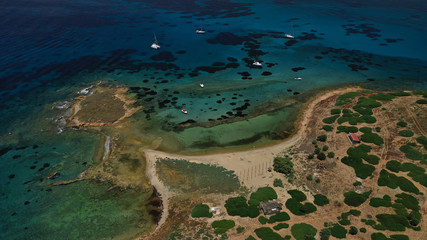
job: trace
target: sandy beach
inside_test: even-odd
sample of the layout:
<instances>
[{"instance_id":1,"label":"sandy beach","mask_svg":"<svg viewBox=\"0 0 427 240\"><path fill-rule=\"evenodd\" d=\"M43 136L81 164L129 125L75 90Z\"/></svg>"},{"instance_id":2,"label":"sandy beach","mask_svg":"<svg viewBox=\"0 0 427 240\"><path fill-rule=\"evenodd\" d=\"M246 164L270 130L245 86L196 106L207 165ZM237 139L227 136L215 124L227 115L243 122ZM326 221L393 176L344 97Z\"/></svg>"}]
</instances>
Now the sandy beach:
<instances>
[{"instance_id":1,"label":"sandy beach","mask_svg":"<svg viewBox=\"0 0 427 240\"><path fill-rule=\"evenodd\" d=\"M250 150L228 153L223 153L195 156L182 155L169 153L148 149L141 149L144 153L147 161L146 174L151 183L157 190L160 194L164 206L162 217L158 224L157 228L158 230L167 218L168 201L175 193L163 184L156 173L155 164L157 160L166 158L187 160L191 162L216 165L234 171L242 185L246 186L248 189L255 190L259 187L268 185L279 173L267 171L273 164L274 157L282 154L294 145L299 144L302 139L304 139L307 128L308 119L312 116L316 104L335 95L340 95L346 92L360 90L360 87L346 88L328 91L320 93L312 99L306 104L305 109L301 114L297 123L298 131L290 138L276 145L260 148L255 147Z\"/></svg>"}]
</instances>

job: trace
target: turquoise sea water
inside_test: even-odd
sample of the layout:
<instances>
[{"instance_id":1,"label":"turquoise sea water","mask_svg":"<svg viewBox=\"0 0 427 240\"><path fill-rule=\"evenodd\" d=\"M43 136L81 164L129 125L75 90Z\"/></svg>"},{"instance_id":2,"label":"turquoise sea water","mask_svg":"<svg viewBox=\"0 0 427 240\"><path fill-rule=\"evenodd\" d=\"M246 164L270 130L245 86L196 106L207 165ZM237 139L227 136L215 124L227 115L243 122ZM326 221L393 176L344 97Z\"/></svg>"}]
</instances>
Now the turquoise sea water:
<instances>
[{"instance_id":1,"label":"turquoise sea water","mask_svg":"<svg viewBox=\"0 0 427 240\"><path fill-rule=\"evenodd\" d=\"M144 109L133 116L134 125L148 140L163 137L161 149L178 152L214 150L232 146L236 147L270 143L287 137L293 129L293 123L303 102L320 89L356 84L379 90L426 90L427 56L427 21L425 1L338 1L291 0L261 1L164 1L125 0L60 2L56 1L18 1L2 2L0 10L0 114L0 178L0 191L1 239L76 239L129 238L137 232L144 232L151 223L139 221L148 214L144 204L150 194L128 191L123 193L105 192L108 186L98 183L82 182L60 187L49 187L49 180L43 179L49 172L58 171L62 174L58 180L72 180L89 166L99 138L96 134L60 129L60 117L79 90L99 82L130 87L133 94ZM153 41L154 33L162 49L154 50L149 47ZM195 29L202 26L207 34L195 34ZM256 68L251 64L255 60L262 62L262 68ZM294 34L296 39L285 39L284 33ZM195 127L181 128L183 122L191 123ZM187 115L180 113L182 108L189 110ZM201 81L206 85L203 89L198 86Z\"/></svg>"}]
</instances>

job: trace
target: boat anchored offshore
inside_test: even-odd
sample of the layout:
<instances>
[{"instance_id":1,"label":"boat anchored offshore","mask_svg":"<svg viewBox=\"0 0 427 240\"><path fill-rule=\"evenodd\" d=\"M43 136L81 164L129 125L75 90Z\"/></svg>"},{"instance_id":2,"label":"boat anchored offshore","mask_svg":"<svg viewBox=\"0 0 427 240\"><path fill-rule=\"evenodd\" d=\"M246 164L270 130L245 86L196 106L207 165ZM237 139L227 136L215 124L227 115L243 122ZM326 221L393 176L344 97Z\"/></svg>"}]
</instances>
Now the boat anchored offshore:
<instances>
[{"instance_id":1,"label":"boat anchored offshore","mask_svg":"<svg viewBox=\"0 0 427 240\"><path fill-rule=\"evenodd\" d=\"M201 88L204 88L204 84L202 83L199 84Z\"/></svg>"},{"instance_id":2,"label":"boat anchored offshore","mask_svg":"<svg viewBox=\"0 0 427 240\"><path fill-rule=\"evenodd\" d=\"M262 64L260 62L256 61L254 61L252 65L257 66L262 66Z\"/></svg>"},{"instance_id":3,"label":"boat anchored offshore","mask_svg":"<svg viewBox=\"0 0 427 240\"><path fill-rule=\"evenodd\" d=\"M201 24L200 23L200 28L196 29L195 33L196 31L196 34L205 34L206 32L203 28Z\"/></svg>"},{"instance_id":4,"label":"boat anchored offshore","mask_svg":"<svg viewBox=\"0 0 427 240\"><path fill-rule=\"evenodd\" d=\"M185 114L187 114L188 113L186 109L182 109L181 112Z\"/></svg>"},{"instance_id":5,"label":"boat anchored offshore","mask_svg":"<svg viewBox=\"0 0 427 240\"><path fill-rule=\"evenodd\" d=\"M302 77L296 77L293 79L298 80L302 80Z\"/></svg>"},{"instance_id":6,"label":"boat anchored offshore","mask_svg":"<svg viewBox=\"0 0 427 240\"><path fill-rule=\"evenodd\" d=\"M152 49L160 49L160 46L157 41L156 35L154 33L154 41L151 46Z\"/></svg>"},{"instance_id":7,"label":"boat anchored offshore","mask_svg":"<svg viewBox=\"0 0 427 240\"><path fill-rule=\"evenodd\" d=\"M292 34L285 34L285 37L290 39L294 39L295 38L294 35L293 25L292 27Z\"/></svg>"}]
</instances>

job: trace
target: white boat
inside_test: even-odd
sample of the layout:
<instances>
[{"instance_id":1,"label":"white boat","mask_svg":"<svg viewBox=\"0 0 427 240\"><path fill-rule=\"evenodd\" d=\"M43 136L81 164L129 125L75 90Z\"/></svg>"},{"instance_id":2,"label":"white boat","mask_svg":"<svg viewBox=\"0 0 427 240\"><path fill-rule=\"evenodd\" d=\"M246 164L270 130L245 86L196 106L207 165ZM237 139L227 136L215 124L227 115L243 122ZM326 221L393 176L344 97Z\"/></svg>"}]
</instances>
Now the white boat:
<instances>
[{"instance_id":1,"label":"white boat","mask_svg":"<svg viewBox=\"0 0 427 240\"><path fill-rule=\"evenodd\" d=\"M156 35L154 33L154 41L151 46L152 49L160 49L160 46L157 41Z\"/></svg>"},{"instance_id":2,"label":"white boat","mask_svg":"<svg viewBox=\"0 0 427 240\"><path fill-rule=\"evenodd\" d=\"M262 66L262 64L260 62L256 61L254 61L252 65L257 66Z\"/></svg>"},{"instance_id":3,"label":"white boat","mask_svg":"<svg viewBox=\"0 0 427 240\"><path fill-rule=\"evenodd\" d=\"M295 38L294 35L293 24L291 28L292 29L291 33L292 31L292 34L285 34L285 37L290 39L294 39Z\"/></svg>"},{"instance_id":4,"label":"white boat","mask_svg":"<svg viewBox=\"0 0 427 240\"><path fill-rule=\"evenodd\" d=\"M186 109L182 109L181 112L185 114L187 114L188 113Z\"/></svg>"},{"instance_id":5,"label":"white boat","mask_svg":"<svg viewBox=\"0 0 427 240\"><path fill-rule=\"evenodd\" d=\"M302 80L302 77L296 77L293 79L298 80Z\"/></svg>"},{"instance_id":6,"label":"white boat","mask_svg":"<svg viewBox=\"0 0 427 240\"><path fill-rule=\"evenodd\" d=\"M200 23L200 27L198 30L197 28L195 32L197 33L195 34L205 34L206 32L203 28L201 24Z\"/></svg>"},{"instance_id":7,"label":"white boat","mask_svg":"<svg viewBox=\"0 0 427 240\"><path fill-rule=\"evenodd\" d=\"M204 88L204 84L202 83L200 83L200 87L203 88Z\"/></svg>"},{"instance_id":8,"label":"white boat","mask_svg":"<svg viewBox=\"0 0 427 240\"><path fill-rule=\"evenodd\" d=\"M290 39L294 39L295 37L293 35L289 34L285 34L285 37Z\"/></svg>"}]
</instances>

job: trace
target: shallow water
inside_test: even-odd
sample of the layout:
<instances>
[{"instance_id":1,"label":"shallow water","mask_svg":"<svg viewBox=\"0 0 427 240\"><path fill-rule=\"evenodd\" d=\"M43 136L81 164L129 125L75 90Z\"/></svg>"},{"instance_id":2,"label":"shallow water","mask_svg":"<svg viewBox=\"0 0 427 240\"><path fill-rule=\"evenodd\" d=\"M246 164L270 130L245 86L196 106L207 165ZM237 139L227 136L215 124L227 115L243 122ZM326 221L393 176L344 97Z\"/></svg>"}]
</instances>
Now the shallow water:
<instances>
[{"instance_id":1,"label":"shallow water","mask_svg":"<svg viewBox=\"0 0 427 240\"><path fill-rule=\"evenodd\" d=\"M0 124L1 176L1 191L2 239L46 238L46 232L79 239L79 231L89 239L128 237L138 231L145 231L153 226L145 206L136 204L148 201L150 194L140 194L135 192L105 193L106 185L84 182L54 188L49 192L48 180L40 180L50 172L59 170L61 180L73 179L90 165L99 137L95 134L61 128L61 116L66 110L60 107L69 104L81 89L100 82L131 87L131 94L144 108L131 118L133 127L147 143L162 138L160 149L175 152L203 152L270 144L287 137L294 130L294 122L304 102L318 90L356 84L364 87L381 90L427 90L427 50L424 46L427 41L426 1L366 1L362 3L345 1L282 0L260 1L125 1L121 0L60 2L51 0L32 2L18 0L2 3L0 33ZM161 46L161 50L150 49L154 32ZM122 215L129 198L140 199ZM263 63L261 70L251 66L254 59ZM199 25L206 30L206 35L194 34ZM286 32L296 35L295 41L283 38ZM190 127L182 128L182 122L191 122ZM93 225L90 231L83 230L88 223ZM181 108L188 109L188 114L181 114ZM206 85L203 89L198 86L201 81ZM45 163L51 164L39 171ZM59 214L64 221L57 221Z\"/></svg>"}]
</instances>

